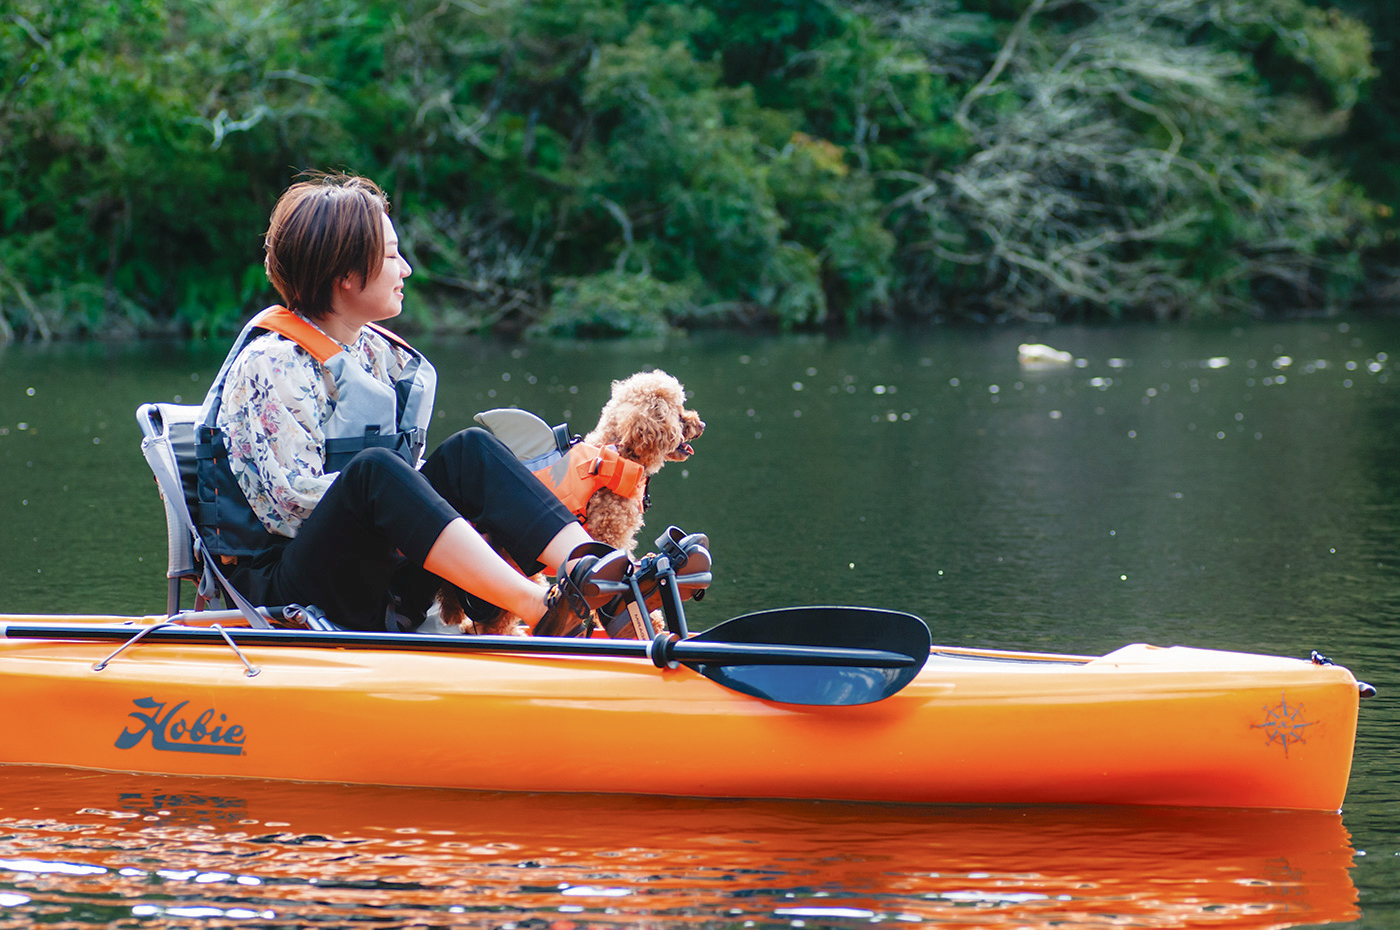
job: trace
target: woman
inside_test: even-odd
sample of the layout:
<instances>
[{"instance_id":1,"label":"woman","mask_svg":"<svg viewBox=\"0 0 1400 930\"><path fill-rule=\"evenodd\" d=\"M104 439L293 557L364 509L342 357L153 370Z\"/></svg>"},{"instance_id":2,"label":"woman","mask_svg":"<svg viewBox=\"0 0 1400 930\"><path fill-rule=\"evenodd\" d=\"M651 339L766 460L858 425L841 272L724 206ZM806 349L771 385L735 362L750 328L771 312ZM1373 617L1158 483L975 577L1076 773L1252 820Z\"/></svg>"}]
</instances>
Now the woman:
<instances>
[{"instance_id":1,"label":"woman","mask_svg":"<svg viewBox=\"0 0 1400 930\"><path fill-rule=\"evenodd\" d=\"M404 283L412 269L400 253L385 194L367 178L322 175L288 188L274 209L265 240L267 275L286 303L255 317L237 340L203 403L199 435L200 533L235 587L255 603L314 605L340 626L374 631L416 626L441 580L449 581L479 600L516 614L537 634L582 633L588 612L610 599L598 583L623 579L631 566L626 554L592 541L574 516L489 433L475 428L453 435L420 465L437 380L431 365L405 342L376 325L401 313ZM549 588L536 584L497 554L483 532L526 571L558 566L557 583Z\"/></svg>"}]
</instances>

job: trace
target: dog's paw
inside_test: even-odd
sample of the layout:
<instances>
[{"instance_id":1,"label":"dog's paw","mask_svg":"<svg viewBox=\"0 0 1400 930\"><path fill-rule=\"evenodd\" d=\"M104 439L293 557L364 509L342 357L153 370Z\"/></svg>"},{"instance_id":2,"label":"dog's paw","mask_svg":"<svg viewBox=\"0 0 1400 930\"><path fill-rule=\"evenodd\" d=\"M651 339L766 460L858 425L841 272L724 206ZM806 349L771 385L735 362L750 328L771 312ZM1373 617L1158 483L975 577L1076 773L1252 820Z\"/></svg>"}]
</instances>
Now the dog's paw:
<instances>
[{"instance_id":1,"label":"dog's paw","mask_svg":"<svg viewBox=\"0 0 1400 930\"><path fill-rule=\"evenodd\" d=\"M530 636L529 627L519 618L507 615L488 622L475 621L470 619L465 619L461 625L461 631L467 635L512 636Z\"/></svg>"}]
</instances>

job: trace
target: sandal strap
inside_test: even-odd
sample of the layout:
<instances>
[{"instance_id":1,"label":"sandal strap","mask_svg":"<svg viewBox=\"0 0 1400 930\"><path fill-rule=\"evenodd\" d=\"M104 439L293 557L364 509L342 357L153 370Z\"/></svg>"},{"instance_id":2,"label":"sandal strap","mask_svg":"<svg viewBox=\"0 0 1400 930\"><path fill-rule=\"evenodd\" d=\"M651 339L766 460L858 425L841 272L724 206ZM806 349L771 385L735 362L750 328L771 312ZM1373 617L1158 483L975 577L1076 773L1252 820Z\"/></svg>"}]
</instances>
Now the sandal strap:
<instances>
[{"instance_id":1,"label":"sandal strap","mask_svg":"<svg viewBox=\"0 0 1400 930\"><path fill-rule=\"evenodd\" d=\"M678 526L672 525L654 541L659 551L672 559L677 569L682 567L690 551L697 547L709 548L709 537L703 533L687 533Z\"/></svg>"},{"instance_id":2,"label":"sandal strap","mask_svg":"<svg viewBox=\"0 0 1400 930\"><path fill-rule=\"evenodd\" d=\"M651 635L651 625L649 613L644 613L642 623L646 630L639 629L637 620L633 617L632 606L636 603L632 598L626 598L622 602L617 613L609 617L602 617L604 624L604 630L610 639L616 639L626 630L631 629L636 638L644 640Z\"/></svg>"},{"instance_id":3,"label":"sandal strap","mask_svg":"<svg viewBox=\"0 0 1400 930\"><path fill-rule=\"evenodd\" d=\"M603 606L627 588L626 581L633 569L626 553L598 542L589 542L577 546L556 573L556 586L567 599L572 610L582 619L594 609ZM567 567L570 560L574 562L572 568Z\"/></svg>"},{"instance_id":4,"label":"sandal strap","mask_svg":"<svg viewBox=\"0 0 1400 930\"><path fill-rule=\"evenodd\" d=\"M571 597L569 592L556 584L546 593L546 614L536 626L536 635L543 635L569 637L589 637L599 624L597 620L584 601L582 614L578 608L581 601ZM562 626L560 630L540 633L540 627L551 628L555 626ZM566 613L567 617L559 617L558 613Z\"/></svg>"}]
</instances>

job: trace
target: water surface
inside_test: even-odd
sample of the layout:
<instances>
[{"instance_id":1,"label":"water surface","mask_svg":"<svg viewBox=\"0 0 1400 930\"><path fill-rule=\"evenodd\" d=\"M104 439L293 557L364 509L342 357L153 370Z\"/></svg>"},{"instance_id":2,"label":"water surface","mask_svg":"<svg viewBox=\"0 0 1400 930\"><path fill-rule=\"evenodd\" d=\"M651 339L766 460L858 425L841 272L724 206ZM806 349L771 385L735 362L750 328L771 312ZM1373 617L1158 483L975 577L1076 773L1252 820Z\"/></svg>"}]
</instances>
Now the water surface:
<instances>
[{"instance_id":1,"label":"water surface","mask_svg":"<svg viewBox=\"0 0 1400 930\"><path fill-rule=\"evenodd\" d=\"M855 603L909 610L927 619L938 642L1096 654L1139 641L1305 656L1317 648L1381 689L1363 708L1352 784L1341 816L1111 810L911 809L867 806L703 804L390 792L339 789L95 776L4 773L0 787L0 920L287 926L341 920L393 925L854 925L876 922L950 922L974 925L1283 926L1347 921L1400 930L1399 776L1400 514L1400 326L1393 321L1332 320L1213 328L1146 327L901 331L846 338L703 335L657 343L501 345L472 340L425 346L441 372L438 439L486 407L518 405L586 432L614 379L652 365L680 376L709 427L690 463L668 466L654 482L651 534L673 523L711 535L717 582L689 618L699 628L750 610L794 604ZM223 353L221 346L9 346L0 358L0 611L156 613L164 607L164 527L154 487L138 452L133 410L142 400L199 400ZM1016 359L1019 342L1048 342L1076 356L1069 366L1026 368ZM36 863L70 863L100 872L34 871Z\"/></svg>"}]
</instances>

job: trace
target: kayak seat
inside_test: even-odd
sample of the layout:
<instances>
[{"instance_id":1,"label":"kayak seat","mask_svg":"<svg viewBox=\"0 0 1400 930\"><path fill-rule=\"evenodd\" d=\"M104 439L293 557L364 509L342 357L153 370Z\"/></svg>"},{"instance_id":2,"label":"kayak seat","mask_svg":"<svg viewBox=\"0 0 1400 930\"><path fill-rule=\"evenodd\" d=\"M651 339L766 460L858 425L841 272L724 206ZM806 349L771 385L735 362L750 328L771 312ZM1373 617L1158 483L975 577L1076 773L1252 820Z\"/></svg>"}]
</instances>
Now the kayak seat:
<instances>
[{"instance_id":1,"label":"kayak seat","mask_svg":"<svg viewBox=\"0 0 1400 930\"><path fill-rule=\"evenodd\" d=\"M142 452L155 477L165 510L168 550L167 575L168 583L167 616L179 613L181 580L190 579L201 585L198 604L202 607L212 592L210 586L204 584L204 571L195 556L200 543L190 514L189 503L195 494L196 466L194 454L195 428L199 412L199 407L173 404L143 404L137 410L137 420L143 434Z\"/></svg>"},{"instance_id":2,"label":"kayak seat","mask_svg":"<svg viewBox=\"0 0 1400 930\"><path fill-rule=\"evenodd\" d=\"M191 506L197 499L197 464L195 450L196 425L200 414L200 406L165 403L150 403L139 406L136 417L143 435L141 445L142 453L153 473L164 505L167 529L167 616L173 617L180 613L181 583L188 579L196 584L195 611L203 611L216 596L232 607L254 627L266 629L271 626L266 612L252 607L229 583L206 548L191 515Z\"/></svg>"}]
</instances>

